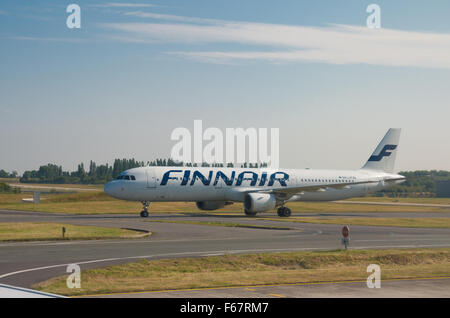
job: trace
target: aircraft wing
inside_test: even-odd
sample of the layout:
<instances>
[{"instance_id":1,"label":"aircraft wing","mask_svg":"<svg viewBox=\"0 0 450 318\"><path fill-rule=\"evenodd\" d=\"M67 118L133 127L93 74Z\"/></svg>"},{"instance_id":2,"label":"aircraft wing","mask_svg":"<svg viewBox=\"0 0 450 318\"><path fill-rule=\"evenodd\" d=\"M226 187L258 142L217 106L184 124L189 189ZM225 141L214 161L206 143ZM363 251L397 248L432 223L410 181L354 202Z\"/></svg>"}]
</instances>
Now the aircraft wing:
<instances>
[{"instance_id":1,"label":"aircraft wing","mask_svg":"<svg viewBox=\"0 0 450 318\"><path fill-rule=\"evenodd\" d=\"M303 186L287 187L282 187L267 189L257 189L245 191L249 193L253 192L266 193L270 193L288 195L292 195L304 192L309 192L326 191L327 188L340 189L346 189L353 185L372 183L377 183L384 180L375 180L377 181L366 180L366 181L339 183L322 184L310 186L308 185ZM387 179L383 181L388 181Z\"/></svg>"},{"instance_id":2,"label":"aircraft wing","mask_svg":"<svg viewBox=\"0 0 450 318\"><path fill-rule=\"evenodd\" d=\"M280 200L286 200L293 196L297 194L301 194L305 192L317 192L326 191L327 188L338 189L348 189L351 185L367 184L384 182L388 182L400 180L404 180L406 178L384 178L386 179L371 180L367 180L355 182L335 183L324 184L316 185L294 186L289 187L289 186L273 188L267 188L259 189L247 187L247 188L236 189L235 191L238 191L242 193L267 193L276 195Z\"/></svg>"}]
</instances>

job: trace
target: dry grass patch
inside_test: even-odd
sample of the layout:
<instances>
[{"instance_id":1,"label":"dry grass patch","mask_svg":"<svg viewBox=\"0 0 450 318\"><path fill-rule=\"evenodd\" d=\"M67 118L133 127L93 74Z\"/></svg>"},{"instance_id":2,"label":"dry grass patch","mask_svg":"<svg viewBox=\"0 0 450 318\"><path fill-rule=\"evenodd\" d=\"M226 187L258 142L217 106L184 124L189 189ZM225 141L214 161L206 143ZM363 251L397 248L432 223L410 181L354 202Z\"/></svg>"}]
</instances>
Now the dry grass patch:
<instances>
[{"instance_id":1,"label":"dry grass patch","mask_svg":"<svg viewBox=\"0 0 450 318\"><path fill-rule=\"evenodd\" d=\"M15 241L32 241L55 240L63 240L62 235L62 226L66 229L64 240L98 239L121 238L130 238L142 236L142 232L124 229L100 227L94 226L82 226L67 224L32 222L23 222L21 223L0 223L0 242Z\"/></svg>"},{"instance_id":2,"label":"dry grass patch","mask_svg":"<svg viewBox=\"0 0 450 318\"><path fill-rule=\"evenodd\" d=\"M32 288L65 295L79 295L107 293L216 287L245 286L273 284L288 284L310 282L319 282L365 280L368 275L366 271L368 265L374 263L380 265L382 270L382 279L432 277L442 277L450 275L450 249L440 249L380 250L317 251L313 252L278 253L241 255L230 255L210 257L157 260L143 260L133 263L108 267L103 269L86 270L82 272L81 289L67 289L66 284L66 276L56 278L37 284Z\"/></svg>"}]
</instances>

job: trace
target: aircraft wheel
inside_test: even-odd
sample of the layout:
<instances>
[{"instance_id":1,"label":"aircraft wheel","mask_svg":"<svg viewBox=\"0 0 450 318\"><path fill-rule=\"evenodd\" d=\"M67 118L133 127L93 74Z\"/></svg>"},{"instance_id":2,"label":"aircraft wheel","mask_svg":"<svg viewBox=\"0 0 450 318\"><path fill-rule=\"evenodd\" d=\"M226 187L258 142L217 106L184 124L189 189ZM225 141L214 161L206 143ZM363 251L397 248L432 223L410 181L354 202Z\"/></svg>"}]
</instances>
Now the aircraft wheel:
<instances>
[{"instance_id":1,"label":"aircraft wheel","mask_svg":"<svg viewBox=\"0 0 450 318\"><path fill-rule=\"evenodd\" d=\"M282 217L283 215L284 217L284 207L281 207L277 209L277 212L278 216Z\"/></svg>"},{"instance_id":2,"label":"aircraft wheel","mask_svg":"<svg viewBox=\"0 0 450 318\"><path fill-rule=\"evenodd\" d=\"M140 216L143 217L148 217L149 215L148 211L143 210L142 212L141 210Z\"/></svg>"},{"instance_id":3,"label":"aircraft wheel","mask_svg":"<svg viewBox=\"0 0 450 318\"><path fill-rule=\"evenodd\" d=\"M290 217L291 215L291 209L287 208L285 208L284 215L284 217Z\"/></svg>"},{"instance_id":4,"label":"aircraft wheel","mask_svg":"<svg viewBox=\"0 0 450 318\"><path fill-rule=\"evenodd\" d=\"M291 210L289 208L285 207L282 207L278 208L277 212L278 216L283 217L289 217L291 214Z\"/></svg>"},{"instance_id":5,"label":"aircraft wheel","mask_svg":"<svg viewBox=\"0 0 450 318\"><path fill-rule=\"evenodd\" d=\"M247 217L248 216L256 216L257 212L251 212L246 209L244 209L244 211Z\"/></svg>"}]
</instances>

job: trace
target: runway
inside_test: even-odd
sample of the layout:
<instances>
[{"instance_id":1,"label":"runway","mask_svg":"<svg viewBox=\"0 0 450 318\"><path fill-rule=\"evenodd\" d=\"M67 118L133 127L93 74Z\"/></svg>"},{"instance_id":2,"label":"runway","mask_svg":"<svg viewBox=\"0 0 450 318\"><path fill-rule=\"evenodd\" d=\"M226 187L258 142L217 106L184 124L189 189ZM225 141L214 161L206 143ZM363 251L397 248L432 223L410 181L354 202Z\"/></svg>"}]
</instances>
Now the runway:
<instances>
[{"instance_id":1,"label":"runway","mask_svg":"<svg viewBox=\"0 0 450 318\"><path fill-rule=\"evenodd\" d=\"M0 283L28 288L33 284L60 275L66 275L66 265L74 263L79 264L82 270L135 261L141 259L155 259L179 257L194 257L232 253L245 253L341 249L341 225L314 224L260 220L237 215L233 216L199 214L152 214L147 220L134 215L67 215L48 213L0 211L0 222L52 222L148 230L153 233L150 238L126 240L71 241L59 242L21 242L0 244ZM401 228L397 227L351 226L351 238L350 247L356 249L434 247L450 247L450 229ZM259 229L151 222L153 220L208 221L288 227L291 230ZM385 217L413 216L437 214L441 217L450 217L450 213L357 213L366 217L381 215ZM331 213L309 213L306 215L328 217ZM294 216L307 216L295 212ZM448 279L445 284L449 285Z\"/></svg>"},{"instance_id":2,"label":"runway","mask_svg":"<svg viewBox=\"0 0 450 318\"><path fill-rule=\"evenodd\" d=\"M115 298L227 298L338 298L394 298L403 297L450 298L450 278L442 279L422 279L400 280L383 280L381 284L380 288L368 288L365 281L353 282L315 283L306 283L283 285L256 286L221 288L211 288L187 290L161 291L150 292L106 294L86 297Z\"/></svg>"}]
</instances>

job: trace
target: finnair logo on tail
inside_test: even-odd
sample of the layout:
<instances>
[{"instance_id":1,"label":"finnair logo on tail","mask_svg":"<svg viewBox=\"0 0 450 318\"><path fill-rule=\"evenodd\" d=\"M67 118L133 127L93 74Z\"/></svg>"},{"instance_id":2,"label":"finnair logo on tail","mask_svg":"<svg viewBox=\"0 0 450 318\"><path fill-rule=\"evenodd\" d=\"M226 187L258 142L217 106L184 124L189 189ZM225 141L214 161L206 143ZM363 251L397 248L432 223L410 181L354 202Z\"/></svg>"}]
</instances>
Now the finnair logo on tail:
<instances>
[{"instance_id":1,"label":"finnair logo on tail","mask_svg":"<svg viewBox=\"0 0 450 318\"><path fill-rule=\"evenodd\" d=\"M386 144L378 155L372 155L369 159L368 161L380 161L383 157L387 157L391 155L391 152L388 150L395 150L397 147L397 145L393 145L387 144L387 146Z\"/></svg>"}]
</instances>

